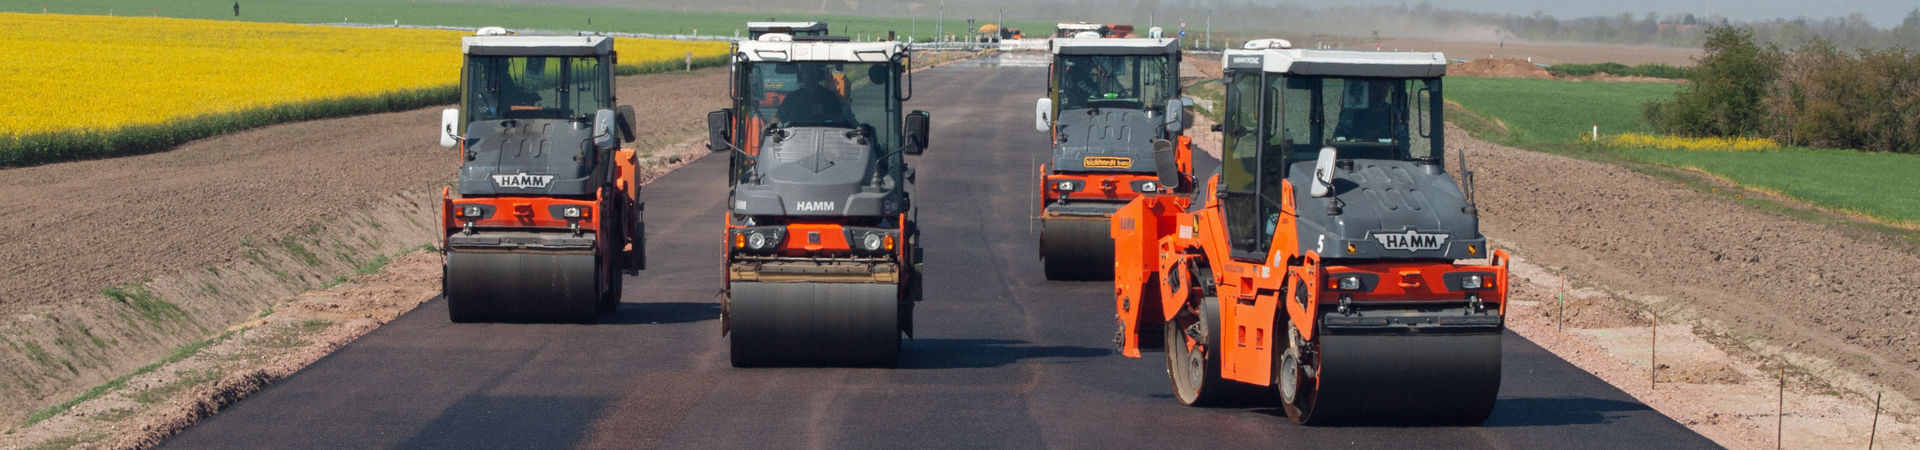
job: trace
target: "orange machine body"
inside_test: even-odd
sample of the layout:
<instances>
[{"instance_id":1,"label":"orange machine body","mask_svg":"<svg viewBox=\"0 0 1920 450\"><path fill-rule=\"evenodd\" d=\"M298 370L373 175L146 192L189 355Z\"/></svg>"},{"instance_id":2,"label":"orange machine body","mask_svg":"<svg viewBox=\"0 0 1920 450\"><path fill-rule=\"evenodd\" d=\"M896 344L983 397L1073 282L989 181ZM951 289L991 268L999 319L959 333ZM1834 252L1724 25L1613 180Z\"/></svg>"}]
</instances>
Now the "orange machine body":
<instances>
[{"instance_id":1,"label":"orange machine body","mask_svg":"<svg viewBox=\"0 0 1920 450\"><path fill-rule=\"evenodd\" d=\"M633 211L636 216L639 212L639 185L636 168L635 149L620 149L614 153L614 165L611 175L613 181L610 187L600 189L592 199L524 196L470 197L455 198L451 187L443 188L442 219L444 232L442 246L446 246L445 237L468 230L539 230L543 229L578 230L584 233L599 233L606 222L601 216L607 211ZM578 217L565 217L563 210L569 207L577 208ZM633 244L629 242L622 251L632 251ZM469 207L476 207L479 214L469 214ZM466 153L462 144L460 154Z\"/></svg>"},{"instance_id":2,"label":"orange machine body","mask_svg":"<svg viewBox=\"0 0 1920 450\"><path fill-rule=\"evenodd\" d=\"M1484 265L1437 262L1396 261L1351 265L1325 264L1314 251L1301 251L1296 233L1275 232L1270 252L1263 261L1244 261L1230 257L1223 210L1216 196L1203 196L1207 204L1189 213L1192 197L1159 195L1138 198L1114 215L1111 231L1116 244L1115 305L1118 316L1117 346L1125 356L1139 358L1143 349L1159 348L1161 327L1180 310L1196 307L1197 295L1209 288L1218 297L1221 336L1220 377L1264 387L1271 383L1275 345L1284 345L1286 321L1291 321L1308 341L1315 338L1314 322L1323 310L1330 311L1344 301L1354 304L1389 303L1405 306L1428 302L1458 302L1471 296L1504 316L1507 293L1509 255L1503 250L1494 250ZM1341 274L1371 274L1379 281L1371 292L1338 291L1328 282ZM1459 272L1491 275L1485 287L1471 292L1447 289L1442 277ZM1284 196L1276 228L1294 230L1295 205L1290 185L1278 191Z\"/></svg>"}]
</instances>

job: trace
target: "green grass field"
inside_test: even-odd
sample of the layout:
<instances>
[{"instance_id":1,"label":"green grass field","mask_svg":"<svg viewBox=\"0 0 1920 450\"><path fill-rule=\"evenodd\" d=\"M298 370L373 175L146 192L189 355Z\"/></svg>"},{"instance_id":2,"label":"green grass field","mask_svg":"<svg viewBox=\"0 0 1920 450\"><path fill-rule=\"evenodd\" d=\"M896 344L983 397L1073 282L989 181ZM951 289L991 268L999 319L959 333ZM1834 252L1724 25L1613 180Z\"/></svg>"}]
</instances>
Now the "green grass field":
<instances>
[{"instance_id":1,"label":"green grass field","mask_svg":"<svg viewBox=\"0 0 1920 450\"><path fill-rule=\"evenodd\" d=\"M610 7L583 7L482 2L449 2L410 0L239 0L241 14L235 18L232 0L0 0L0 12L41 12L43 7L53 13L130 16L156 15L166 17L298 23L356 23L453 26L462 27L497 26L519 29L560 30L670 34L691 34L732 36L737 29L744 36L746 22L773 19L788 21L829 21L834 35L875 35L893 31L903 38L915 29L920 41L932 38L935 20L930 16L919 18L820 15L660 11ZM1052 32L1053 23L1010 21L1009 25L1040 36ZM945 20L946 31L960 33L967 29L966 17L949 16ZM986 24L991 18L975 18Z\"/></svg>"},{"instance_id":2,"label":"green grass field","mask_svg":"<svg viewBox=\"0 0 1920 450\"><path fill-rule=\"evenodd\" d=\"M1643 103L1669 97L1679 86L1657 83L1617 82L1575 82L1548 80L1448 77L1445 94L1451 101L1486 119L1497 119L1507 127L1504 134L1485 120L1461 114L1450 116L1459 124L1482 138L1520 147L1604 160L1625 161L1702 171L1754 189L1776 193L1805 202L1866 215L1883 221L1920 225L1920 184L1920 155L1789 148L1766 152L1697 152L1651 149L1613 149L1580 141L1598 123L1602 136L1627 132L1652 133L1652 127L1640 115Z\"/></svg>"},{"instance_id":3,"label":"green grass field","mask_svg":"<svg viewBox=\"0 0 1920 450\"><path fill-rule=\"evenodd\" d=\"M1597 124L1602 135L1630 132L1653 133L1652 127L1642 117L1643 104L1649 101L1669 97L1677 90L1678 86L1661 83L1617 82L1573 82L1538 79L1447 77L1444 85L1446 98L1473 112L1497 118L1506 125L1509 135L1491 139L1513 144L1578 142Z\"/></svg>"},{"instance_id":4,"label":"green grass field","mask_svg":"<svg viewBox=\"0 0 1920 450\"><path fill-rule=\"evenodd\" d=\"M1668 166L1696 169L1729 179L1741 185L1782 194L1806 202L1858 213L1893 222L1920 225L1920 176L1920 156L1901 154L1848 151L1795 149L1759 153L1695 152L1650 149L1623 149L1622 154L1632 159Z\"/></svg>"}]
</instances>

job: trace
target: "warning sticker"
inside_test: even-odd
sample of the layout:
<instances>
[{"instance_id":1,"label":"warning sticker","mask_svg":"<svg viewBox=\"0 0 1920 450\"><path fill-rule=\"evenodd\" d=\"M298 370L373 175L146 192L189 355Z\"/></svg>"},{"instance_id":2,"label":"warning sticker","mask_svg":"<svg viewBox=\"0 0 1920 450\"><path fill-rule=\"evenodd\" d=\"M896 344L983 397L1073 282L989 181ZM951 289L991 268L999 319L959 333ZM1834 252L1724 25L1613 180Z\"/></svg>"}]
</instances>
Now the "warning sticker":
<instances>
[{"instance_id":1,"label":"warning sticker","mask_svg":"<svg viewBox=\"0 0 1920 450\"><path fill-rule=\"evenodd\" d=\"M1130 157L1095 156L1083 157L1083 166L1089 169L1124 169L1131 168L1132 163Z\"/></svg>"}]
</instances>

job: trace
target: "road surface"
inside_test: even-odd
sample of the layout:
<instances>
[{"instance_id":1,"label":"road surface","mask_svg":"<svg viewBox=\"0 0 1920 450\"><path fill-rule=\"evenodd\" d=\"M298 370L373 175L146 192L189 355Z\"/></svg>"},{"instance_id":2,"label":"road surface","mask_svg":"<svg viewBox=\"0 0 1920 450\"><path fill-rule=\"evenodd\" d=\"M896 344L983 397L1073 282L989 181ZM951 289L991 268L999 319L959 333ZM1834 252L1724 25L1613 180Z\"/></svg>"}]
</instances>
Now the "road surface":
<instances>
[{"instance_id":1,"label":"road surface","mask_svg":"<svg viewBox=\"0 0 1920 450\"><path fill-rule=\"evenodd\" d=\"M1114 325L1110 284L1045 281L1028 221L1034 159L1047 151L1046 135L1032 130L1032 102L1045 91L1045 67L953 64L917 74L911 108L931 111L931 150L916 160L927 273L926 298L916 309L917 338L907 340L897 369L734 369L718 324L722 210L727 191L724 154L703 158L647 186L650 269L629 280L620 312L594 325L450 324L443 299L436 299L164 443L168 448L441 448L850 447L861 448L1204 447L1705 448L1715 444L1518 336L1505 336L1503 382L1498 408L1483 426L1442 428L1313 428L1291 425L1277 407L1189 408L1173 401L1160 354L1129 360L1111 350Z\"/></svg>"}]
</instances>

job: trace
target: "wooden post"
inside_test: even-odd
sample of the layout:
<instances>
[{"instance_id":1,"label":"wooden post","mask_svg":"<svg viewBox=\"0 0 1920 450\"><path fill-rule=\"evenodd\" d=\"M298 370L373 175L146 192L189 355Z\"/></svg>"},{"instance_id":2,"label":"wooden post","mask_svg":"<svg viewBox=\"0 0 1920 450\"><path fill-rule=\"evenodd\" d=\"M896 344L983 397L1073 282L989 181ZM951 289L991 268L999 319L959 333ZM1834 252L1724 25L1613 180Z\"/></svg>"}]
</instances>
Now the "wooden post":
<instances>
[{"instance_id":1,"label":"wooden post","mask_svg":"<svg viewBox=\"0 0 1920 450\"><path fill-rule=\"evenodd\" d=\"M1657 337L1658 317L1657 312L1649 312L1652 317L1652 325L1651 329L1652 341L1652 345L1650 349L1650 388L1657 389L1657 371L1658 367L1657 360Z\"/></svg>"},{"instance_id":2,"label":"wooden post","mask_svg":"<svg viewBox=\"0 0 1920 450\"><path fill-rule=\"evenodd\" d=\"M1877 433L1877 425L1880 415L1883 392L1876 394L1876 400L1874 417L1870 431L1868 450L1872 450L1874 446L1875 440Z\"/></svg>"},{"instance_id":3,"label":"wooden post","mask_svg":"<svg viewBox=\"0 0 1920 450\"><path fill-rule=\"evenodd\" d=\"M1784 362L1779 370L1780 383L1779 388L1778 401L1776 413L1776 449L1779 450L1783 445L1784 425L1784 388L1786 384L1786 380L1784 376Z\"/></svg>"},{"instance_id":4,"label":"wooden post","mask_svg":"<svg viewBox=\"0 0 1920 450\"><path fill-rule=\"evenodd\" d=\"M1558 328L1560 332L1564 332L1565 318L1566 283L1564 272L1560 277L1560 281L1559 310L1558 315L1559 317Z\"/></svg>"}]
</instances>

